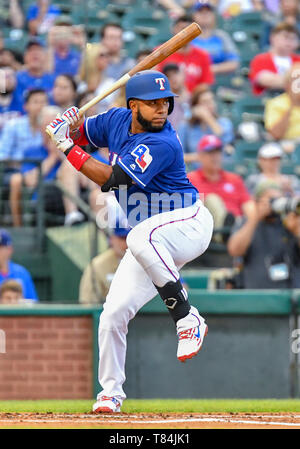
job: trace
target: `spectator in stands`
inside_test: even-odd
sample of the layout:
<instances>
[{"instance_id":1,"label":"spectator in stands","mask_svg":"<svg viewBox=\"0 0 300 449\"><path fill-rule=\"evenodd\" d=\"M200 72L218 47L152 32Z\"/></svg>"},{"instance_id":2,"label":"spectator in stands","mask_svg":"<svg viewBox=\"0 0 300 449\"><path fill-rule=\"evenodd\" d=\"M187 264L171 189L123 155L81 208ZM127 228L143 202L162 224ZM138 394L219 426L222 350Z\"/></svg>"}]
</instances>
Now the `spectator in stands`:
<instances>
[{"instance_id":1,"label":"spectator in stands","mask_svg":"<svg viewBox=\"0 0 300 449\"><path fill-rule=\"evenodd\" d=\"M122 56L123 46L123 28L118 24L111 24L107 23L109 24L104 25L101 31L101 42L107 49L109 53L109 65L106 71L107 76L114 79L118 79L125 73L126 73L134 66L135 62L133 58L126 56Z\"/></svg>"},{"instance_id":2,"label":"spectator in stands","mask_svg":"<svg viewBox=\"0 0 300 449\"><path fill-rule=\"evenodd\" d=\"M54 104L58 106L63 111L74 105L76 103L77 91L77 86L76 82L72 76L67 74L63 74L58 76L55 80L54 86L52 94L53 96L53 100Z\"/></svg>"},{"instance_id":3,"label":"spectator in stands","mask_svg":"<svg viewBox=\"0 0 300 449\"><path fill-rule=\"evenodd\" d=\"M22 9L19 0L2 0L1 2L0 19L0 23L1 27L9 27L17 29L22 29L24 25L24 17Z\"/></svg>"},{"instance_id":4,"label":"spectator in stands","mask_svg":"<svg viewBox=\"0 0 300 449\"><path fill-rule=\"evenodd\" d=\"M23 66L23 65L19 60L16 55L12 50L4 48L3 47L0 51L0 68L9 67L16 71L22 70Z\"/></svg>"},{"instance_id":5,"label":"spectator in stands","mask_svg":"<svg viewBox=\"0 0 300 449\"><path fill-rule=\"evenodd\" d=\"M235 258L242 258L243 269L242 270L243 284L244 288L256 289L259 288L269 289L286 288L300 288L300 216L294 212L290 212L282 216L279 215L272 210L271 201L282 196L282 192L278 184L270 182L266 182L259 185L256 191L256 199L254 213L244 219L233 231L231 236L228 241L228 248L229 254Z\"/></svg>"},{"instance_id":6,"label":"spectator in stands","mask_svg":"<svg viewBox=\"0 0 300 449\"><path fill-rule=\"evenodd\" d=\"M0 288L0 304L18 304L22 302L23 298L23 291L22 286L18 281L14 280L8 280L1 283Z\"/></svg>"},{"instance_id":7,"label":"spectator in stands","mask_svg":"<svg viewBox=\"0 0 300 449\"><path fill-rule=\"evenodd\" d=\"M264 1L266 9L272 12L273 13L277 14L279 12L280 6L280 0L266 0Z\"/></svg>"},{"instance_id":8,"label":"spectator in stands","mask_svg":"<svg viewBox=\"0 0 300 449\"><path fill-rule=\"evenodd\" d=\"M47 0L38 0L37 2L29 6L27 13L26 19L28 26L29 31L31 35L44 34L48 32L50 28L54 25L55 21L61 12L59 7L51 4L51 1Z\"/></svg>"},{"instance_id":9,"label":"spectator in stands","mask_svg":"<svg viewBox=\"0 0 300 449\"><path fill-rule=\"evenodd\" d=\"M14 94L15 89L16 85L16 75L14 70L10 67L2 67L1 69L3 86L1 86L0 93L0 138L4 126L9 120L17 117L21 115L23 110L22 106Z\"/></svg>"},{"instance_id":10,"label":"spectator in stands","mask_svg":"<svg viewBox=\"0 0 300 449\"><path fill-rule=\"evenodd\" d=\"M270 43L270 34L272 29L276 24L281 22L285 22L291 25L297 29L300 34L300 16L299 5L298 0L280 0L280 10L276 13L278 14L267 17L264 23L262 34L260 40L260 45L263 49L268 47Z\"/></svg>"},{"instance_id":11,"label":"spectator in stands","mask_svg":"<svg viewBox=\"0 0 300 449\"><path fill-rule=\"evenodd\" d=\"M221 29L216 29L216 17L215 8L208 2L203 3L198 1L194 6L193 11L193 18L195 22L199 24L202 30L202 34L192 41L193 45L207 51L211 57L212 63L211 69L215 75L220 74L225 74L233 72L239 68L239 53L233 41L228 33Z\"/></svg>"},{"instance_id":12,"label":"spectator in stands","mask_svg":"<svg viewBox=\"0 0 300 449\"><path fill-rule=\"evenodd\" d=\"M109 65L109 58L110 58L108 49L102 44L99 44L98 48L98 52L96 56L95 62L95 66L96 70L93 76L91 76L88 85L88 90L93 92L96 97L102 93L116 81L114 78L107 76L107 69ZM118 95L117 91L107 97L97 104L97 113L101 113L109 109L111 104L115 100Z\"/></svg>"},{"instance_id":13,"label":"spectator in stands","mask_svg":"<svg viewBox=\"0 0 300 449\"><path fill-rule=\"evenodd\" d=\"M174 98L174 107L173 112L169 115L168 119L174 128L177 132L184 120L188 118L190 114L190 108L189 103L190 95L185 87L184 82L184 74L182 70L180 70L179 66L175 64L169 64L164 67L163 72L168 78L169 80L172 92L173 92L179 96Z\"/></svg>"},{"instance_id":14,"label":"spectator in stands","mask_svg":"<svg viewBox=\"0 0 300 449\"><path fill-rule=\"evenodd\" d=\"M187 174L190 181L198 190L206 206L212 214L214 219L214 227L219 228L232 225L236 217L240 217L243 215L249 217L253 210L253 201L241 177L234 173L224 171L222 167L222 141L217 137L213 135L208 135L200 139L198 146L198 157L202 167Z\"/></svg>"},{"instance_id":15,"label":"spectator in stands","mask_svg":"<svg viewBox=\"0 0 300 449\"><path fill-rule=\"evenodd\" d=\"M25 100L25 107L26 115L14 119L7 122L3 129L0 141L0 160L8 159L17 161L23 159L26 151L28 149L40 148L42 144L42 135L40 131L39 120L41 111L48 101L45 91L40 89L35 89L27 92Z\"/></svg>"},{"instance_id":16,"label":"spectator in stands","mask_svg":"<svg viewBox=\"0 0 300 449\"><path fill-rule=\"evenodd\" d=\"M133 58L123 55L123 28L118 23L107 23L102 28L100 34L101 43L105 46L109 54L109 64L106 70L106 76L114 79L118 79L125 73L126 73L134 66L135 62ZM81 67L80 78L89 84L90 77L92 77L97 70L95 67L95 63L98 53L99 43L91 43L86 49Z\"/></svg>"},{"instance_id":17,"label":"spectator in stands","mask_svg":"<svg viewBox=\"0 0 300 449\"><path fill-rule=\"evenodd\" d=\"M300 55L295 54L299 41L297 29L292 25L285 23L280 23L271 31L271 46L269 52L259 54L251 61L250 68L250 72L249 76L252 83L253 91L254 95L259 95L268 93L273 94L284 89L285 75L294 63L300 61Z\"/></svg>"},{"instance_id":18,"label":"spectator in stands","mask_svg":"<svg viewBox=\"0 0 300 449\"><path fill-rule=\"evenodd\" d=\"M213 134L219 137L223 145L230 144L234 138L234 132L233 125L230 119L226 117L218 116L217 107L214 94L210 89L196 89L193 94L191 100L191 115L190 119L181 125L178 132L182 143L185 155L185 162L194 164L191 167L196 167L194 163L199 164L199 156L197 153L197 148L199 140L206 135Z\"/></svg>"},{"instance_id":19,"label":"spectator in stands","mask_svg":"<svg viewBox=\"0 0 300 449\"><path fill-rule=\"evenodd\" d=\"M62 110L55 106L45 106L41 111L39 117L39 130L43 138L41 147L27 147L24 156L25 159L33 159L41 161L41 174L44 184L55 179L57 171L60 165L61 160L61 156L57 150L56 146L45 132L46 127L57 115ZM21 167L20 173L15 173L11 176L10 183L10 204L13 226L17 227L22 226L21 195L23 186L32 189L32 194L38 185L39 177L39 170L33 162L24 162Z\"/></svg>"},{"instance_id":20,"label":"spectator in stands","mask_svg":"<svg viewBox=\"0 0 300 449\"><path fill-rule=\"evenodd\" d=\"M110 237L110 248L101 254L95 257L85 269L80 282L79 293L79 302L82 303L98 304L104 302L110 287L113 276L116 271L121 260L124 255L127 248L126 238L130 230L131 229L118 227L114 229L113 233Z\"/></svg>"},{"instance_id":21,"label":"spectator in stands","mask_svg":"<svg viewBox=\"0 0 300 449\"><path fill-rule=\"evenodd\" d=\"M274 139L279 140L283 139L296 141L300 139L300 128L299 126L300 120L300 62L294 65L287 73L284 80L285 93L278 96L267 101L265 109L265 129L271 134Z\"/></svg>"},{"instance_id":22,"label":"spectator in stands","mask_svg":"<svg viewBox=\"0 0 300 449\"><path fill-rule=\"evenodd\" d=\"M72 23L68 17L69 16L61 16L61 19L57 19L55 26L50 28L48 34L47 59L47 71L56 75L65 74L76 76L79 72L81 61L81 52L84 48L84 42L82 42L82 48L74 48L73 37L73 30Z\"/></svg>"},{"instance_id":23,"label":"spectator in stands","mask_svg":"<svg viewBox=\"0 0 300 449\"><path fill-rule=\"evenodd\" d=\"M190 5L191 2L182 0L156 0L156 3L161 6L167 11L169 15L173 20L185 14L185 8Z\"/></svg>"},{"instance_id":24,"label":"spectator in stands","mask_svg":"<svg viewBox=\"0 0 300 449\"><path fill-rule=\"evenodd\" d=\"M289 196L293 196L295 193L300 194L300 181L296 175L286 175L281 173L281 160L283 156L283 152L280 146L276 143L266 143L258 150L258 165L260 172L256 174L249 175L245 182L248 189L251 194L254 194L255 190L260 183L270 181L277 183L281 187L283 195Z\"/></svg>"},{"instance_id":25,"label":"spectator in stands","mask_svg":"<svg viewBox=\"0 0 300 449\"><path fill-rule=\"evenodd\" d=\"M22 285L22 289L25 299L38 300L38 297L36 292L35 287L30 274L26 268L22 266L11 261L11 259L13 252L13 248L11 236L9 232L4 229L0 229L0 285L4 281L9 280L9 279L18 281Z\"/></svg>"},{"instance_id":26,"label":"spectator in stands","mask_svg":"<svg viewBox=\"0 0 300 449\"><path fill-rule=\"evenodd\" d=\"M201 85L204 86L208 86L214 83L214 76L211 67L211 60L209 54L205 51L190 44L188 44L165 59L157 67L157 69L162 72L165 66L171 63L176 63L184 71L185 77L185 85L188 91L191 92L197 87ZM173 28L173 33L174 35L179 32L184 28L192 23L192 19L188 16L182 16L175 21Z\"/></svg>"},{"instance_id":27,"label":"spectator in stands","mask_svg":"<svg viewBox=\"0 0 300 449\"><path fill-rule=\"evenodd\" d=\"M44 46L41 41L35 39L29 41L26 47L24 57L25 69L17 73L17 81L16 94L18 97L19 101L24 102L24 95L28 90L35 89L43 89L49 93L53 87L55 78L54 74L49 73L45 71L46 59L46 54Z\"/></svg>"}]
</instances>

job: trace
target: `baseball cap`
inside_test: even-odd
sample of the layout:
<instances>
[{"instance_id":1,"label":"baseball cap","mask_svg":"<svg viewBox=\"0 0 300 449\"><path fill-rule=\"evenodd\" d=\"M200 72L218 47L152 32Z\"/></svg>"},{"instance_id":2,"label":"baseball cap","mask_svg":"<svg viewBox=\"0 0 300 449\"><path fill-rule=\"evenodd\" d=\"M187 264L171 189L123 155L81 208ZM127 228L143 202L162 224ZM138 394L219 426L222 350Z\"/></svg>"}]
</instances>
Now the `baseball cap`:
<instances>
[{"instance_id":1,"label":"baseball cap","mask_svg":"<svg viewBox=\"0 0 300 449\"><path fill-rule=\"evenodd\" d=\"M45 44L38 38L31 38L27 43L25 49L25 51L32 47L33 46L39 46L43 48L45 47Z\"/></svg>"},{"instance_id":2,"label":"baseball cap","mask_svg":"<svg viewBox=\"0 0 300 449\"><path fill-rule=\"evenodd\" d=\"M280 145L276 143L268 143L266 144L265 144L261 147L260 148L258 152L258 157L267 159L279 157L282 157L283 153L283 152Z\"/></svg>"},{"instance_id":3,"label":"baseball cap","mask_svg":"<svg viewBox=\"0 0 300 449\"><path fill-rule=\"evenodd\" d=\"M199 140L197 147L198 151L201 152L205 151L206 152L212 151L218 149L222 150L223 144L222 142L217 136L213 135L206 135Z\"/></svg>"},{"instance_id":4,"label":"baseball cap","mask_svg":"<svg viewBox=\"0 0 300 449\"><path fill-rule=\"evenodd\" d=\"M10 246L12 245L12 241L10 233L4 229L0 229L0 246Z\"/></svg>"},{"instance_id":5,"label":"baseball cap","mask_svg":"<svg viewBox=\"0 0 300 449\"><path fill-rule=\"evenodd\" d=\"M204 8L207 8L213 11L215 10L214 6L210 3L208 2L204 2L199 0L193 5L192 10L195 11L199 11Z\"/></svg>"}]
</instances>

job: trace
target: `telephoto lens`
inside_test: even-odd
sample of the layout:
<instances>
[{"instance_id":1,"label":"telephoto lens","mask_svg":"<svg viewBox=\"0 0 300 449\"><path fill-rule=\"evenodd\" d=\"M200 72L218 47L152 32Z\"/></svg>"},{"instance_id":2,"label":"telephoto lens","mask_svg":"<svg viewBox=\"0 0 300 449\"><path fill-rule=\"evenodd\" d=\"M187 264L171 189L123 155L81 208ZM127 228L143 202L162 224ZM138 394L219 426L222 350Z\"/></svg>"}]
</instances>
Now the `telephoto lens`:
<instances>
[{"instance_id":1,"label":"telephoto lens","mask_svg":"<svg viewBox=\"0 0 300 449\"><path fill-rule=\"evenodd\" d=\"M289 198L282 197L271 200L271 207L273 212L276 213L280 215L284 215L289 213L292 212L297 213L295 214L300 215L300 197L296 197L290 198Z\"/></svg>"}]
</instances>

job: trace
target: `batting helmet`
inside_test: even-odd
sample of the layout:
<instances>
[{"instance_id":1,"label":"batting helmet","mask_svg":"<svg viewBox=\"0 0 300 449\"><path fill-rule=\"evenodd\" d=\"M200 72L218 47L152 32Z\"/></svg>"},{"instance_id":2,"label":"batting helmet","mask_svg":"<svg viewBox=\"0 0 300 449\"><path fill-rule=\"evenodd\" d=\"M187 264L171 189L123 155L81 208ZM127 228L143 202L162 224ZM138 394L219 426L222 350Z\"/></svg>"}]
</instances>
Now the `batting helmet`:
<instances>
[{"instance_id":1,"label":"batting helmet","mask_svg":"<svg viewBox=\"0 0 300 449\"><path fill-rule=\"evenodd\" d=\"M126 87L126 94L127 108L129 108L129 100L131 99L150 100L164 98L169 98L169 107L168 114L172 113L174 106L174 99L177 95L171 91L171 90L168 78L162 73L157 71L151 70L145 70L137 73L127 82Z\"/></svg>"}]
</instances>

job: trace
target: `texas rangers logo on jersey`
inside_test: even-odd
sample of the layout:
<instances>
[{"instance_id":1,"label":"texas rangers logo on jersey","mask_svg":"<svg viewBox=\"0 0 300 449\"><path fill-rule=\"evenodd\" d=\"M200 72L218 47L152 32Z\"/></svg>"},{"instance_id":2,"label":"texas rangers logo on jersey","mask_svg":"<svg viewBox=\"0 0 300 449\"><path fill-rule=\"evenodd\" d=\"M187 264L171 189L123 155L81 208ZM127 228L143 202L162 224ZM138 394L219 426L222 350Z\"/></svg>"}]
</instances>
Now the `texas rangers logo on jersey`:
<instances>
[{"instance_id":1,"label":"texas rangers logo on jersey","mask_svg":"<svg viewBox=\"0 0 300 449\"><path fill-rule=\"evenodd\" d=\"M159 83L160 89L161 90L165 90L165 88L164 84L166 80L162 77L158 78L155 78L155 81L158 85Z\"/></svg>"},{"instance_id":2,"label":"texas rangers logo on jersey","mask_svg":"<svg viewBox=\"0 0 300 449\"><path fill-rule=\"evenodd\" d=\"M135 155L135 161L142 171L143 172L145 171L152 161L152 156L151 156L149 148L145 145L143 144L139 144L131 153L134 157Z\"/></svg>"}]
</instances>

